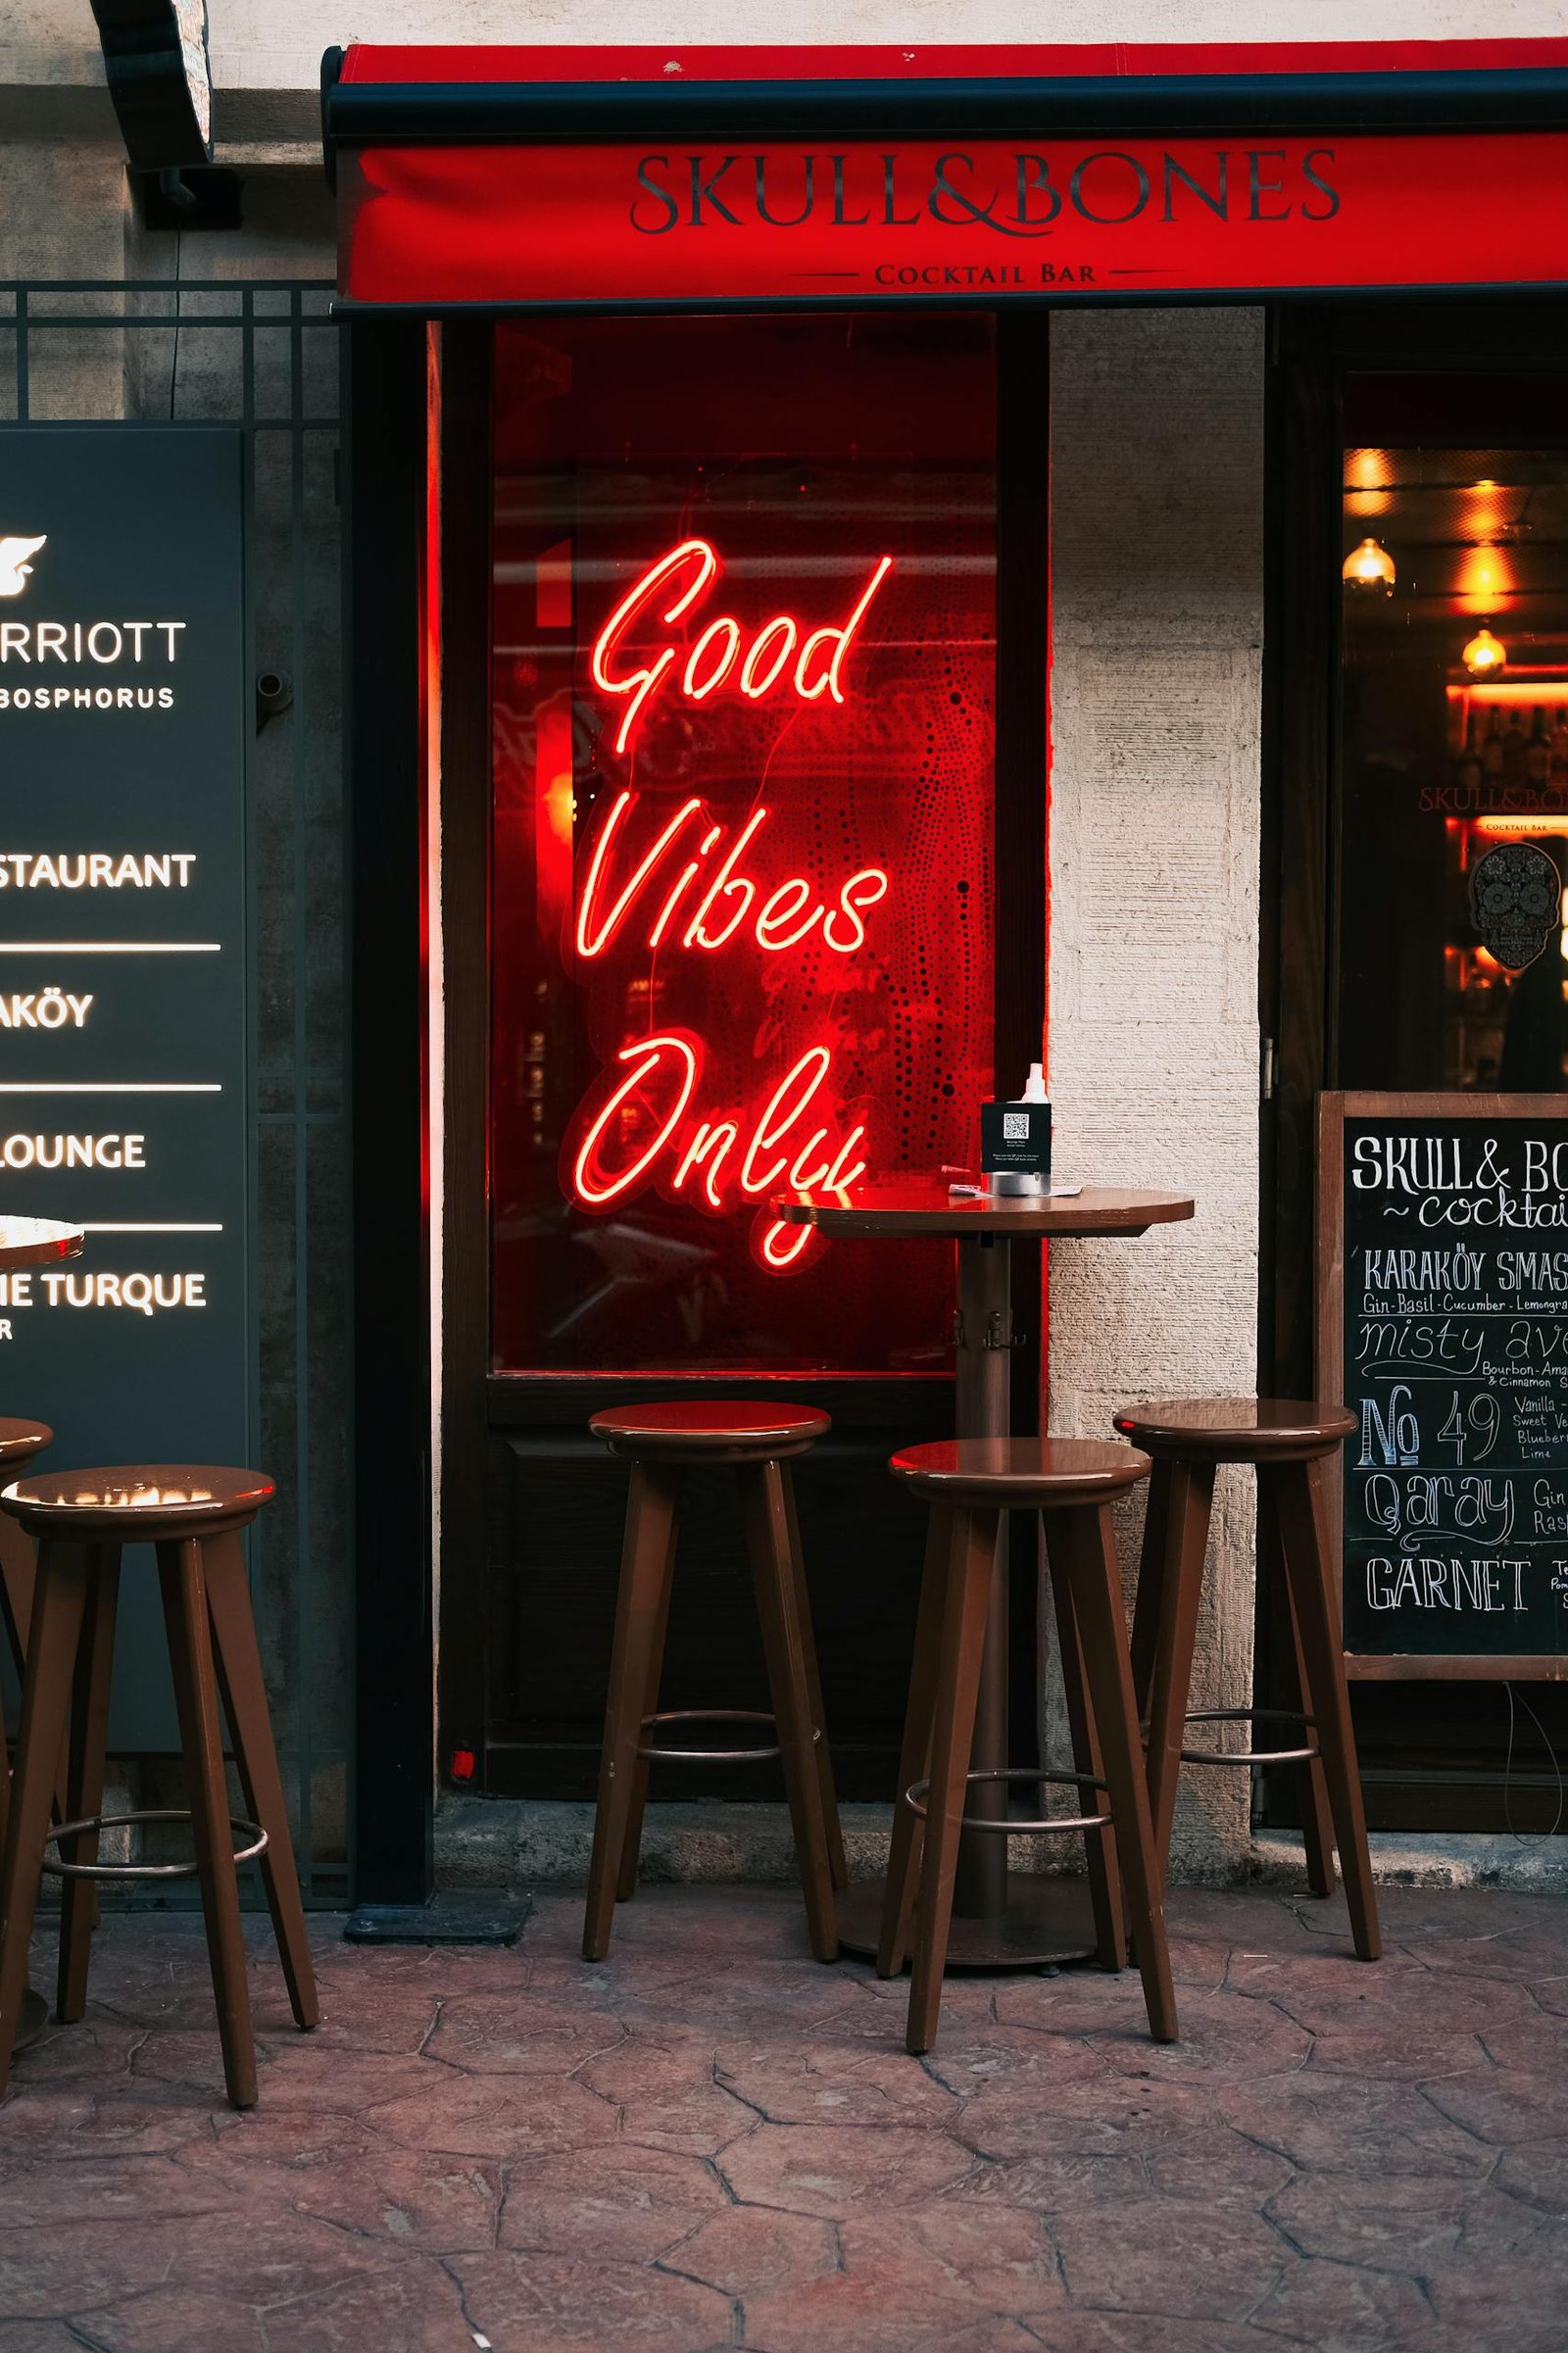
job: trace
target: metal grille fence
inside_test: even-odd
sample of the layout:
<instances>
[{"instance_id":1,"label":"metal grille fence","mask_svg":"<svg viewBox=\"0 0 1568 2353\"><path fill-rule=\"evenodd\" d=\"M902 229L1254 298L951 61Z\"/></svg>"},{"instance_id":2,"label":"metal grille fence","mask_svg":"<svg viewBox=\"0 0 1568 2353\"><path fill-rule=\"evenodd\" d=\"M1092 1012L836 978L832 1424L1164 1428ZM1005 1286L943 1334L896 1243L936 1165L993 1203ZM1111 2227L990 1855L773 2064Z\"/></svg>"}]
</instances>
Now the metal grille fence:
<instances>
[{"instance_id":1,"label":"metal grille fence","mask_svg":"<svg viewBox=\"0 0 1568 2353\"><path fill-rule=\"evenodd\" d=\"M246 733L252 1191L251 1330L256 1368L253 1459L277 1479L277 1499L253 1532L253 1589L285 1783L297 1807L297 1850L308 1901L341 1905L348 1891L353 1636L344 1053L345 973L337 342L326 280L0 280L0 417L23 424L234 423L244 437L247 673L287 673L292 706ZM149 1803L166 1765L131 1767Z\"/></svg>"}]
</instances>

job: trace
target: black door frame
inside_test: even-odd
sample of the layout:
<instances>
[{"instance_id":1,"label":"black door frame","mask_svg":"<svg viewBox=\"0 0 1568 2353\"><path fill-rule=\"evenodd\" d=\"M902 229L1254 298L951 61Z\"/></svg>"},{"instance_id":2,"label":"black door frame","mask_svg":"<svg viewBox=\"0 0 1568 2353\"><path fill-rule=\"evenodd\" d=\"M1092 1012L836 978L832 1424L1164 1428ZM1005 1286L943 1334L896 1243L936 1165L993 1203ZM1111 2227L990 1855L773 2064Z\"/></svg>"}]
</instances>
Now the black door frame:
<instances>
[{"instance_id":1,"label":"black door frame","mask_svg":"<svg viewBox=\"0 0 1568 2353\"><path fill-rule=\"evenodd\" d=\"M353 1789L357 1900L381 1905L421 1905L433 1889L433 1788L430 1304L426 1117L428 1060L420 593L426 477L426 326L420 319L356 319L345 335L344 605L350 903L350 1221L355 1386L356 1721Z\"/></svg>"},{"instance_id":2,"label":"black door frame","mask_svg":"<svg viewBox=\"0 0 1568 2353\"><path fill-rule=\"evenodd\" d=\"M645 1397L721 1387L726 1395L770 1394L776 1383L724 1376L494 1375L490 1372L487 1164L489 972L483 942L488 895L490 784L489 667L490 393L495 315L442 322L441 526L443 539L442 817L446 1010L440 1516L442 1546L438 1782L462 1788L471 1759L475 1787L517 1787L492 1748L497 1714L487 1664L505 1636L489 1567L495 1538L493 1435L509 1431L514 1451L555 1457L581 1444L587 1418L631 1378ZM1022 1074L1042 1051L1046 1001L1046 842L1049 622L1049 313L1034 307L998 319L998 475L1009 487L998 501L995 1046L999 1068ZM950 1384L831 1383L835 1430L850 1444L886 1426L902 1437L941 1436L951 1428ZM1017 1251L1014 1385L1022 1428L1037 1427L1042 1306L1039 1249ZM1035 1550L1023 1531L1013 1588L1016 1724L1023 1762L1034 1759Z\"/></svg>"},{"instance_id":3,"label":"black door frame","mask_svg":"<svg viewBox=\"0 0 1568 2353\"><path fill-rule=\"evenodd\" d=\"M350 791L354 1347L357 1373L356 1499L358 1728L354 1779L360 1902L420 1904L432 1890L437 1729L483 1722L482 1643L442 1641L437 1717L432 1497L439 1483L444 1629L457 1631L477 1599L464 1571L485 1552L483 1439L488 1273L486 1222L451 1159L455 1135L483 1128L484 1052L449 1054L454 1035L485 1038L483 963L458 957L448 967L444 1103L448 1160L439 1299L432 1278L429 1215L429 1010L423 570L432 433L440 446L441 833L444 858L473 862L488 829L488 569L475 530L488 514L489 315L430 320L357 315L346 319L345 591ZM1049 453L1049 313L1033 305L998 322L1009 363L999 368L999 456L1014 488L999 517L998 1057L1004 1069L1038 1056L1045 1019ZM1035 1556L1026 1544L1014 1583L1018 1745L1027 1752L1034 1736ZM1014 1367L1021 1426L1032 1426L1041 1374L1039 1254L1021 1251L1018 1329L1029 1336ZM436 1316L442 1328L441 1469L436 1471L430 1336ZM440 352L438 421L432 412L431 350ZM576 1411L570 1384L558 1383L560 1410Z\"/></svg>"},{"instance_id":4,"label":"black door frame","mask_svg":"<svg viewBox=\"0 0 1568 2353\"><path fill-rule=\"evenodd\" d=\"M1264 1394L1308 1397L1314 1382L1316 1098L1339 1084L1339 934L1343 384L1351 374L1512 375L1568 373L1568 298L1481 288L1469 297L1282 302L1270 311L1268 339L1262 835L1259 1010L1266 1058L1260 1128L1261 1200L1258 1380ZM1446 1820L1444 1789L1471 1791L1462 1807L1472 1817L1487 1776L1456 1763L1451 1786L1436 1775L1410 1782L1362 1760L1373 1827L1484 1827ZM1259 1705L1295 1705L1289 1629L1269 1594L1259 1602L1254 1681ZM1299 1825L1295 1774L1265 1775L1261 1815L1264 1823ZM1358 1684L1355 1706L1364 1723L1392 1685Z\"/></svg>"}]
</instances>

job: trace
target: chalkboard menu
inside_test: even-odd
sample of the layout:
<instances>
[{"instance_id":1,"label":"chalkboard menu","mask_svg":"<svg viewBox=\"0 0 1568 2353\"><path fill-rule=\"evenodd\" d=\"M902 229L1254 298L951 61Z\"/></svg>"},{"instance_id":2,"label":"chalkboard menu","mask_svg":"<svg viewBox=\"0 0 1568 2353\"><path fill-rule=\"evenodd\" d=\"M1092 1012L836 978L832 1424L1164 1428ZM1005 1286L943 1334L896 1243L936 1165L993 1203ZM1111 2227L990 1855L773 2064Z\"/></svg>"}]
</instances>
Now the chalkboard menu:
<instances>
[{"instance_id":1,"label":"chalkboard menu","mask_svg":"<svg viewBox=\"0 0 1568 2353\"><path fill-rule=\"evenodd\" d=\"M234 427L0 426L0 1207L85 1226L83 1254L58 1267L0 1274L0 1412L40 1416L57 1432L50 1462L62 1467L153 1459L244 1463L250 1448L252 1354L247 1244L249 1166L242 442ZM112 1740L122 1749L172 1745L173 1730L156 1590L133 1556L122 1593Z\"/></svg>"},{"instance_id":2,"label":"chalkboard menu","mask_svg":"<svg viewBox=\"0 0 1568 2353\"><path fill-rule=\"evenodd\" d=\"M1568 1097L1331 1094L1321 1100L1319 1175L1319 1381L1322 1394L1344 1397L1359 1424L1345 1449L1341 1505L1346 1650L1366 1674L1429 1674L1448 1668L1512 1676L1557 1676L1568 1647Z\"/></svg>"}]
</instances>

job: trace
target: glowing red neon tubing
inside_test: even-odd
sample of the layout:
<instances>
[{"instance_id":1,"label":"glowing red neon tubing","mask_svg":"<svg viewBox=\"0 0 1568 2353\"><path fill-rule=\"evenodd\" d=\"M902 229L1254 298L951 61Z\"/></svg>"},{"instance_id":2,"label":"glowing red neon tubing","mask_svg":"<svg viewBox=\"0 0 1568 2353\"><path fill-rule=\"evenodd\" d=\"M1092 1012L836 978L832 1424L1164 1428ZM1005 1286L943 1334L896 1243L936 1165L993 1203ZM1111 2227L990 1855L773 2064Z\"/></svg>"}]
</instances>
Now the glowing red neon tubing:
<instances>
[{"instance_id":1,"label":"glowing red neon tubing","mask_svg":"<svg viewBox=\"0 0 1568 2353\"><path fill-rule=\"evenodd\" d=\"M637 795L626 789L614 801L592 858L580 900L576 928L576 947L580 957L595 958L609 945L632 902L664 852L691 815L702 807L700 799L692 797L669 819L612 906L595 937L589 938L591 917L600 877L615 832Z\"/></svg>"},{"instance_id":2,"label":"glowing red neon tubing","mask_svg":"<svg viewBox=\"0 0 1568 2353\"><path fill-rule=\"evenodd\" d=\"M696 559L696 575L661 617L669 625L678 619L712 579L719 565L716 554L709 543L695 538L679 544L638 579L605 626L592 650L591 670L595 683L612 696L632 695L616 736L615 752L624 753L633 725L645 700L675 658L674 647L663 648L655 662L620 679L612 678L604 664L619 633L634 613L673 574Z\"/></svg>"},{"instance_id":3,"label":"glowing red neon tubing","mask_svg":"<svg viewBox=\"0 0 1568 2353\"><path fill-rule=\"evenodd\" d=\"M635 1064L599 1111L576 1153L571 1181L579 1199L588 1205L601 1206L622 1195L637 1184L671 1138L689 1103L698 1073L698 1055L691 1042L675 1032L639 1040L621 1050L616 1059ZM676 1102L640 1156L609 1183L590 1183L589 1173L601 1137L621 1107L660 1064L662 1052L668 1047L684 1057L686 1068Z\"/></svg>"},{"instance_id":4,"label":"glowing red neon tubing","mask_svg":"<svg viewBox=\"0 0 1568 2353\"><path fill-rule=\"evenodd\" d=\"M673 643L663 645L652 659L619 674L610 667L623 638L651 609L667 629L679 621L706 593L721 567L711 543L694 538L682 542L649 567L621 600L593 644L590 666L594 682L609 696L628 699L613 741L616 754L625 754L642 709L675 665L678 651ZM762 625L739 667L739 691L756 702L772 691L793 664L793 691L806 703L827 696L840 705L845 701L841 683L842 667L871 604L892 567L893 557L882 556L845 622L820 625L802 639L799 622L790 614L777 614ZM727 613L710 621L692 646L682 670L680 692L690 701L703 702L728 680L740 657L741 625ZM685 571L691 575L670 604L660 611L664 590ZM771 665L762 671L764 653Z\"/></svg>"}]
</instances>

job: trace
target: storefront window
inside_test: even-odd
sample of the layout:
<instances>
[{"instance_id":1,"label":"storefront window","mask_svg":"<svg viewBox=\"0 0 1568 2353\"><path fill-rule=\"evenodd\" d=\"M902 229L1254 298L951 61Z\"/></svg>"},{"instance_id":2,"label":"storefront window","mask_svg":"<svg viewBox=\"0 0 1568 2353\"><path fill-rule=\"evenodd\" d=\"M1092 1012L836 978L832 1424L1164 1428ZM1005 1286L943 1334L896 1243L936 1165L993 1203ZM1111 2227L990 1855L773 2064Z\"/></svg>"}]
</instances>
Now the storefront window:
<instances>
[{"instance_id":1,"label":"storefront window","mask_svg":"<svg viewBox=\"0 0 1568 2353\"><path fill-rule=\"evenodd\" d=\"M496 338L491 960L492 1354L497 1370L939 1370L943 1246L852 1250L770 1219L765 1203L777 1191L936 1171L971 1157L974 1106L991 1081L995 615L995 359L989 320L870 318L553 321L500 329Z\"/></svg>"},{"instance_id":2,"label":"storefront window","mask_svg":"<svg viewBox=\"0 0 1568 2353\"><path fill-rule=\"evenodd\" d=\"M1346 395L1341 1013L1339 1072L1346 1087L1544 1092L1561 1088L1568 1059L1562 888L1568 858L1568 386L1558 379L1443 379L1352 377Z\"/></svg>"}]
</instances>

